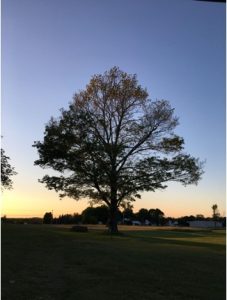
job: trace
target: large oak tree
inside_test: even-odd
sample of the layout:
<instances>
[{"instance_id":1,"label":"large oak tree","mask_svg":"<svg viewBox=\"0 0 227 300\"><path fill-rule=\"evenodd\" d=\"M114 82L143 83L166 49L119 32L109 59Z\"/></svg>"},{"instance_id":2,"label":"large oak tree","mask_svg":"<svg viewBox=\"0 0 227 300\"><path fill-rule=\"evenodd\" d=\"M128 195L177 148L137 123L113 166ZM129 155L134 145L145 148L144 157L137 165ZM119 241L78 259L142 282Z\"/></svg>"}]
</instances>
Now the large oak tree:
<instances>
[{"instance_id":1,"label":"large oak tree","mask_svg":"<svg viewBox=\"0 0 227 300\"><path fill-rule=\"evenodd\" d=\"M47 188L61 192L60 197L68 196L76 199L87 197L96 203L102 202L108 205L110 213L109 226L111 233L117 232L117 209L125 201L132 201L140 197L141 192L167 188L166 183L170 181L176 181L185 185L190 184L196 184L200 179L202 172L202 165L199 160L183 152L184 140L175 134L174 130L178 124L178 119L174 114L174 110L166 100L160 100L152 101L149 97L147 91L138 84L136 75L130 75L115 67L101 75L94 75L84 90L75 94L72 102L67 110L62 109L59 118L51 118L45 129L44 140L35 142L33 146L37 148L40 157L34 164L46 168L51 168L59 172L59 176L45 175L40 181L46 184Z\"/></svg>"}]
</instances>

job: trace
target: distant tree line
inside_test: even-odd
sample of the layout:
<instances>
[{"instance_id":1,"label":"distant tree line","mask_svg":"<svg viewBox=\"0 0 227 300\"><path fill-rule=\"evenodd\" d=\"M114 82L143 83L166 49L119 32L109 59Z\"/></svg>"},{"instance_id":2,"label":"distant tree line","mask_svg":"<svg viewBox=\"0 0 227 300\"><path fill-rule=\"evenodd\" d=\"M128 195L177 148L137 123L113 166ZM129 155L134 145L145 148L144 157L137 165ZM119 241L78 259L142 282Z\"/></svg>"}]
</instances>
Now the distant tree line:
<instances>
[{"instance_id":1,"label":"distant tree line","mask_svg":"<svg viewBox=\"0 0 227 300\"><path fill-rule=\"evenodd\" d=\"M118 224L129 225L137 224L139 225L143 225L164 226L168 225L189 226L189 221L209 221L214 220L214 217L210 217L206 218L201 214L179 217L180 218L165 217L165 214L159 208L153 209L148 209L142 208L137 212L133 213L133 207L130 205L124 205L122 210L118 209L117 218ZM94 207L88 207L83 210L81 214L76 213L72 214L63 214L56 218L54 218L51 212L45 213L43 220L44 225L45 224L103 224L108 225L109 217L108 211L108 207L104 205ZM221 222L226 227L226 218L218 216L219 217L215 216L215 220Z\"/></svg>"},{"instance_id":2,"label":"distant tree line","mask_svg":"<svg viewBox=\"0 0 227 300\"><path fill-rule=\"evenodd\" d=\"M43 218L36 217L26 218L9 218L5 215L1 217L1 223L6 224L4 223L13 224L42 224L43 222Z\"/></svg>"},{"instance_id":3,"label":"distant tree line","mask_svg":"<svg viewBox=\"0 0 227 300\"><path fill-rule=\"evenodd\" d=\"M178 218L166 217L165 216L164 212L157 208L155 209L148 209L142 208L137 212L134 213L132 204L125 202L117 212L117 218L118 224L129 225L140 225L163 226L175 226L173 225L182 226L189 226L189 221L212 221L210 220L221 222L224 228L226 225L226 217L221 217L218 211L217 205L212 206L213 212L213 216L207 218L200 214L187 216L183 216ZM90 206L83 210L81 214L77 213L71 214L63 214L58 217L53 217L53 212L46 212L42 218L8 218L5 216L1 217L1 222L4 223L31 224L101 224L108 225L109 219L109 214L108 207L104 205L94 207Z\"/></svg>"}]
</instances>

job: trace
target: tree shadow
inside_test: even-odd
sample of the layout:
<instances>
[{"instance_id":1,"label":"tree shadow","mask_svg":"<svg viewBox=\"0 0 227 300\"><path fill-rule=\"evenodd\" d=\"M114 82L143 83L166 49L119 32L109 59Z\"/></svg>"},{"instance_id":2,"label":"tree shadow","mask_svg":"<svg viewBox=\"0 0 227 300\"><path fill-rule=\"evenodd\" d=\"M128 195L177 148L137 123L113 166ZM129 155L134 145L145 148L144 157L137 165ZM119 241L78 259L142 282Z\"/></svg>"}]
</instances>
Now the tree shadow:
<instances>
[{"instance_id":1,"label":"tree shadow","mask_svg":"<svg viewBox=\"0 0 227 300\"><path fill-rule=\"evenodd\" d=\"M128 233L123 236L128 237L132 239L136 239L147 243L176 245L188 247L197 247L208 248L214 250L221 251L225 251L226 249L226 245L224 244L216 244L208 241L204 241L192 240L195 238L202 238L200 239L207 238L215 238L218 236L210 230L211 231L206 231L206 233L203 231L195 231L191 232L181 231L168 231L164 232L158 231L143 232L137 233L139 232ZM176 236L176 233L180 233L179 235L177 234ZM222 236L225 236L224 232ZM189 240L185 239L189 238Z\"/></svg>"}]
</instances>

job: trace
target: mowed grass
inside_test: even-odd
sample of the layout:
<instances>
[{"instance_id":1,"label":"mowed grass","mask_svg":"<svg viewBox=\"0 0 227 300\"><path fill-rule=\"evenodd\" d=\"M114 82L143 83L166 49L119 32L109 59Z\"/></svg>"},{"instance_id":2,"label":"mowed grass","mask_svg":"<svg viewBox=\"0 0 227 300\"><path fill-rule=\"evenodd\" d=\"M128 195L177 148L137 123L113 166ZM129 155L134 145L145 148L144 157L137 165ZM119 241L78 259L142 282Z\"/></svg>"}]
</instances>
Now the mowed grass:
<instances>
[{"instance_id":1,"label":"mowed grass","mask_svg":"<svg viewBox=\"0 0 227 300\"><path fill-rule=\"evenodd\" d=\"M181 300L188 299L220 300L225 299L225 273L226 269L225 258L225 230L197 230L162 228L148 228L120 227L122 235L112 237L104 233L104 227L92 226L88 233L81 233L71 232L67 226L29 225L18 225L2 224L2 300L69 300L73 299L84 300L96 299L101 300L124 300L145 300L150 299L154 300L165 299Z\"/></svg>"}]
</instances>

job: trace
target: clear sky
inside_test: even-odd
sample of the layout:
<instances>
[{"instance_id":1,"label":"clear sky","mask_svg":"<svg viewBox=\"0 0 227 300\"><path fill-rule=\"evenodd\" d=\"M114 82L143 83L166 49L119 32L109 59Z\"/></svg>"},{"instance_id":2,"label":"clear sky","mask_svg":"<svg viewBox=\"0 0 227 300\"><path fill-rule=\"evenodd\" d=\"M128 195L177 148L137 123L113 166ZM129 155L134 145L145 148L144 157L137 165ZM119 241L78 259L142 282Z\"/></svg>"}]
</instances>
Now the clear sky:
<instances>
[{"instance_id":1,"label":"clear sky","mask_svg":"<svg viewBox=\"0 0 227 300\"><path fill-rule=\"evenodd\" d=\"M185 138L185 150L192 155L206 161L204 177L197 186L184 187L179 184L170 184L166 190L159 192L142 194L142 199L134 203L134 212L142 208L159 208L168 216L177 216L201 214L211 217L211 206L216 203L221 214L225 214L225 54L225 4L187 0L19 0L2 0L2 145L18 173L13 179L15 189L3 192L2 215L13 216L43 216L46 211L53 211L55 216L64 213L81 212L87 205L87 200L76 201L71 199L59 200L57 192L47 190L37 179L49 172L33 164L38 157L36 149L31 146L35 140L42 140L45 125L52 116L58 117L60 107L66 108L75 92L84 88L93 74L102 73L115 65L125 72L137 74L139 83L147 89L152 99L165 99L170 101L180 119L180 124L175 132Z\"/></svg>"}]
</instances>

